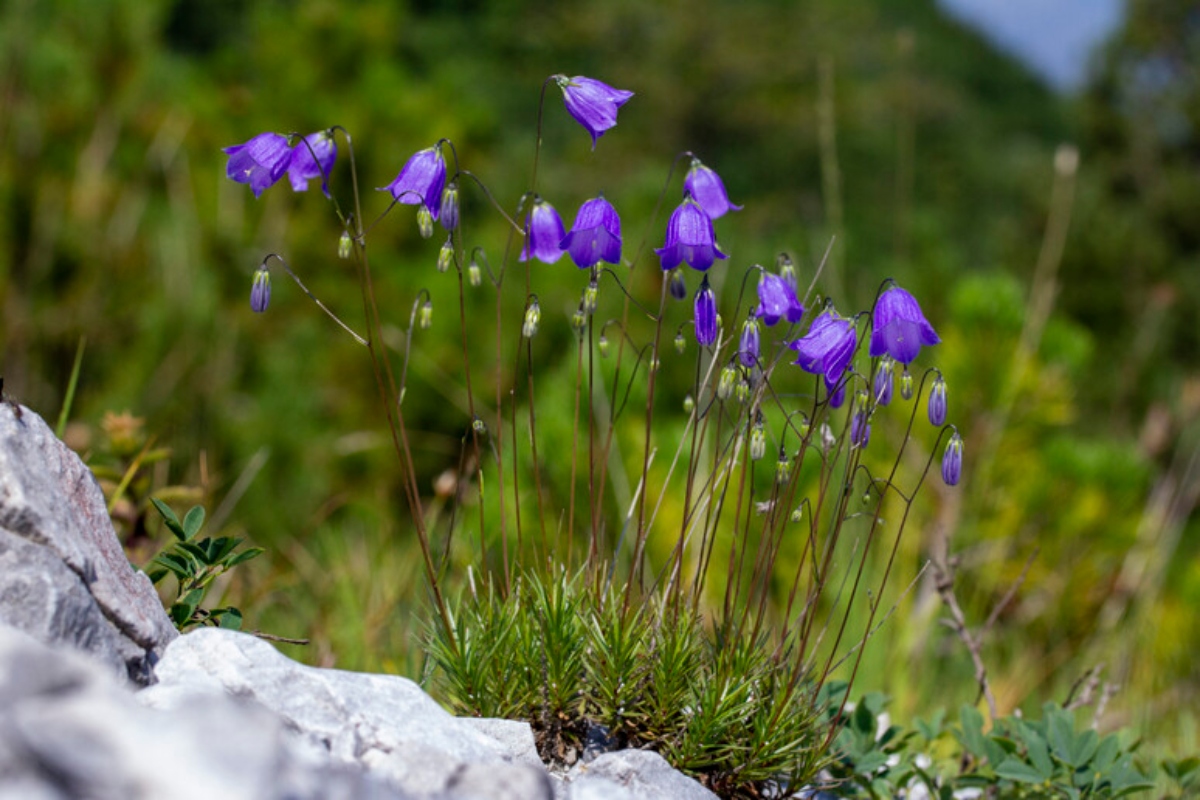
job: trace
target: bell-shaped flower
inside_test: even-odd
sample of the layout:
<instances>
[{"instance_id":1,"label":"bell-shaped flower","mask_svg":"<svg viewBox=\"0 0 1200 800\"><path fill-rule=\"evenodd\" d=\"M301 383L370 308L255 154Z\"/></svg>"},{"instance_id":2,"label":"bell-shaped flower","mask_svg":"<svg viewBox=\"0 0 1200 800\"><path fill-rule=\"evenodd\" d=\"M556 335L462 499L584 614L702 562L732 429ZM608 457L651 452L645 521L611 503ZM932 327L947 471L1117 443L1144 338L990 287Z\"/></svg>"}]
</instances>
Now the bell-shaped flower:
<instances>
[{"instance_id":1,"label":"bell-shaped flower","mask_svg":"<svg viewBox=\"0 0 1200 800\"><path fill-rule=\"evenodd\" d=\"M702 163L699 159L693 158L684 182L684 189L704 210L710 219L715 220L731 210L741 210L743 206L733 204L729 199L723 181L716 172Z\"/></svg>"},{"instance_id":2,"label":"bell-shaped flower","mask_svg":"<svg viewBox=\"0 0 1200 800\"><path fill-rule=\"evenodd\" d=\"M694 323L696 338L699 345L704 347L711 346L716 343L718 332L717 312L716 308L715 295L710 287L706 276L698 290L695 296Z\"/></svg>"},{"instance_id":3,"label":"bell-shaped flower","mask_svg":"<svg viewBox=\"0 0 1200 800\"><path fill-rule=\"evenodd\" d=\"M877 300L873 314L871 339L869 353L871 357L890 355L895 361L908 365L916 358L922 345L935 345L941 340L924 316L917 301L910 293L896 285L891 285Z\"/></svg>"},{"instance_id":4,"label":"bell-shaped flower","mask_svg":"<svg viewBox=\"0 0 1200 800\"><path fill-rule=\"evenodd\" d=\"M614 207L601 195L584 203L579 210L571 230L560 242L559 247L569 253L579 268L589 268L601 261L619 265L621 254L621 229L620 220Z\"/></svg>"},{"instance_id":5,"label":"bell-shaped flower","mask_svg":"<svg viewBox=\"0 0 1200 800\"><path fill-rule=\"evenodd\" d=\"M873 384L873 393L875 402L880 406L888 406L893 398L894 388L894 365L890 358L886 357L881 360L876 369Z\"/></svg>"},{"instance_id":6,"label":"bell-shaped flower","mask_svg":"<svg viewBox=\"0 0 1200 800\"><path fill-rule=\"evenodd\" d=\"M227 177L237 182L249 184L256 198L264 191L280 179L291 163L292 151L285 136L270 132L260 134L243 144L224 148L223 152L229 156L227 167Z\"/></svg>"},{"instance_id":7,"label":"bell-shaped flower","mask_svg":"<svg viewBox=\"0 0 1200 800\"><path fill-rule=\"evenodd\" d=\"M806 335L790 343L790 347L798 353L796 364L809 373L824 376L827 387L833 391L849 364L857 345L857 333L852 319L842 318L832 309L822 313L815 319Z\"/></svg>"},{"instance_id":8,"label":"bell-shaped flower","mask_svg":"<svg viewBox=\"0 0 1200 800\"><path fill-rule=\"evenodd\" d=\"M686 197L671 215L668 225L664 247L656 249L655 253L661 257L663 270L671 270L684 261L698 271L705 271L711 267L715 259L728 257L716 247L712 221L701 207L690 197Z\"/></svg>"},{"instance_id":9,"label":"bell-shaped flower","mask_svg":"<svg viewBox=\"0 0 1200 800\"><path fill-rule=\"evenodd\" d=\"M446 164L439 145L435 146L417 152L409 158L394 181L385 187L380 187L379 191L389 191L397 202L404 204L423 204L433 220L437 220L440 213L443 189L446 181Z\"/></svg>"},{"instance_id":10,"label":"bell-shaped flower","mask_svg":"<svg viewBox=\"0 0 1200 800\"><path fill-rule=\"evenodd\" d=\"M759 303L757 314L767 326L773 326L781 319L786 319L790 323L798 323L803 317L805 310L797 298L794 287L783 278L777 275L763 271L760 275L758 290Z\"/></svg>"},{"instance_id":11,"label":"bell-shaped flower","mask_svg":"<svg viewBox=\"0 0 1200 800\"><path fill-rule=\"evenodd\" d=\"M287 172L293 190L297 192L306 191L310 180L317 178L321 179L323 193L329 198L328 180L337 156L337 147L331 131L327 130L309 134L292 147L290 161Z\"/></svg>"},{"instance_id":12,"label":"bell-shaped flower","mask_svg":"<svg viewBox=\"0 0 1200 800\"><path fill-rule=\"evenodd\" d=\"M533 204L526 218L526 239L518 260L525 261L531 257L548 264L556 263L563 254L560 244L566 235L563 223L557 211L550 204L539 197L535 197Z\"/></svg>"},{"instance_id":13,"label":"bell-shaped flower","mask_svg":"<svg viewBox=\"0 0 1200 800\"><path fill-rule=\"evenodd\" d=\"M590 133L593 139L593 151L599 137L617 124L617 110L633 96L633 92L614 88L600 81L582 76L568 78L563 75L555 75L554 79L562 91L566 107L571 116Z\"/></svg>"}]
</instances>

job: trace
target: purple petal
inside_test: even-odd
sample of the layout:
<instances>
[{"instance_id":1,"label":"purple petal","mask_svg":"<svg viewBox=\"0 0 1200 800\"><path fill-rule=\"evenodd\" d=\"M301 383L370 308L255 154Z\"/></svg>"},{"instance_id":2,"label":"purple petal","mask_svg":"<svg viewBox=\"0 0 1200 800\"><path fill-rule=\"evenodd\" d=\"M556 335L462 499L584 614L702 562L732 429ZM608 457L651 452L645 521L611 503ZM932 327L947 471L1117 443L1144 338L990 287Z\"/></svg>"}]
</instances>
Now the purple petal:
<instances>
[{"instance_id":1,"label":"purple petal","mask_svg":"<svg viewBox=\"0 0 1200 800\"><path fill-rule=\"evenodd\" d=\"M742 206L733 204L729 199L722 180L716 172L704 165L697 159L693 159L685 180L684 188L704 210L711 219L717 219L732 210L742 210Z\"/></svg>"}]
</instances>

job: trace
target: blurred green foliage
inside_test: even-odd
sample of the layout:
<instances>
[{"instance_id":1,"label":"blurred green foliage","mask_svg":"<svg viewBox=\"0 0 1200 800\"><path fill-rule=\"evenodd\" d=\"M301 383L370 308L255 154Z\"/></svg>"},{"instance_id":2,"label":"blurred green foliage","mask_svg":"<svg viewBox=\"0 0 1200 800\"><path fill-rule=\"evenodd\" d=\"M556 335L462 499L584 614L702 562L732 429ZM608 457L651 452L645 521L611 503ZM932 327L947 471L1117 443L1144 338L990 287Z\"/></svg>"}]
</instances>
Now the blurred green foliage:
<instances>
[{"instance_id":1,"label":"blurred green foliage","mask_svg":"<svg viewBox=\"0 0 1200 800\"><path fill-rule=\"evenodd\" d=\"M246 302L253 270L268 251L283 254L318 297L353 324L362 306L351 269L335 257L340 230L319 192L268 191L259 201L225 178L221 149L265 130L306 133L340 123L353 135L369 218L387 205L372 189L390 182L409 154L445 136L510 209L528 182L541 82L551 73L590 74L637 93L597 150L563 113L546 113L538 190L565 214L602 189L625 218L627 255L658 244L666 218L650 218L673 156L689 148L721 173L741 212L720 226L721 244L740 269L792 251L806 286L832 235L837 237L820 285L846 307L866 307L887 274L914 291L945 342L935 357L949 381L951 417L968 441L964 482L957 493L930 486L907 528L894 613L864 663L859 686L886 690L903 716L974 696L969 658L936 620L941 609L927 578L898 597L931 553L961 553L963 607L981 625L1038 551L1017 596L998 614L984 652L1003 709L1062 696L1075 678L1100 662L1121 689L1109 706L1116 720L1195 748L1195 717L1176 713L1196 701L1200 541L1196 520L1200 344L1200 227L1200 98L1193 78L1200 21L1183 1L1132 2L1126 27L1108 47L1081 97L1056 98L1025 70L940 13L931 0L841 0L657 3L402 2L131 0L10 1L0 6L0 281L5 389L48 418L59 412L79 337L89 340L67 439L87 455L105 411L133 410L174 455L157 484L202 484L226 527L268 550L241 570L229 592L252 626L315 642L288 653L314 663L418 673L411 613L426 604L401 488L366 354L282 280L267 316L252 315ZM465 405L452 277L434 273L438 242L421 241L408 213L394 212L370 239L378 294L398 337L418 288L429 287L438 311L413 354L405 403L424 492L457 463L468 420ZM585 279L564 262L534 270L563 276L561 293L542 294L543 328L536 345L541 427L558 442L569 434L573 391L567 319ZM1080 160L1061 268L1034 294L1030 288L1052 205L1054 148L1065 139L1079 144ZM498 265L508 236L479 193L463 190L463 222ZM468 356L478 365L496 361L491 294L468 300ZM1031 309L1050 291L1057 307L1030 340ZM689 384L663 386L662 407L679 409ZM343 206L351 200L344 155L333 182ZM635 271L640 291L657 293L657 268ZM495 397L492 373L479 369L477 395ZM472 544L456 539L454 564L470 563ZM515 363L515 336L499 342L501 362ZM560 488L570 481L548 458L546 480ZM505 319L518 321L523 297L506 297ZM884 427L873 435L898 443L904 429Z\"/></svg>"}]
</instances>

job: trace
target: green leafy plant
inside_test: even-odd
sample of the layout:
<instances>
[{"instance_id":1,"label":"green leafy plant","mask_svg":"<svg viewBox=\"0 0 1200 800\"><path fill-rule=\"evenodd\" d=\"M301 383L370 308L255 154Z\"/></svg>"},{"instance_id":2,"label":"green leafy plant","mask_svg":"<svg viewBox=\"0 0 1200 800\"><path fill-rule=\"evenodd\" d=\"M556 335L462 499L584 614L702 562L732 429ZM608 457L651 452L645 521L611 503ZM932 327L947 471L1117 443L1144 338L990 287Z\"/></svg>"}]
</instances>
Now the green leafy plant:
<instances>
[{"instance_id":1,"label":"green leafy plant","mask_svg":"<svg viewBox=\"0 0 1200 800\"><path fill-rule=\"evenodd\" d=\"M892 797L919 784L933 797L948 798L959 790L982 789L986 798L1068 798L1072 800L1119 798L1152 789L1155 784L1134 761L1135 746L1125 746L1119 734L1100 735L1092 729L1076 730L1072 712L1052 703L1045 704L1040 720L1028 720L1018 716L1001 717L985 732L983 715L975 707L963 706L956 723L945 725L940 712L929 721L917 720L911 730L880 725L886 702L881 694L869 694L840 721L834 776L840 781L839 794L849 797ZM1173 762L1162 767L1186 789L1185 781L1195 781L1196 764ZM948 752L943 745L954 742Z\"/></svg>"},{"instance_id":2,"label":"green leafy plant","mask_svg":"<svg viewBox=\"0 0 1200 800\"><path fill-rule=\"evenodd\" d=\"M260 555L264 548L253 547L237 551L243 540L237 537L197 538L205 520L205 512L202 506L193 506L181 521L170 507L156 498L150 498L165 524L176 540L152 559L147 574L156 586L171 574L176 580L175 596L168 607L168 614L181 632L198 625L211 625L234 630L240 629L243 617L239 609L232 607L205 609L202 604L214 581L233 568Z\"/></svg>"}]
</instances>

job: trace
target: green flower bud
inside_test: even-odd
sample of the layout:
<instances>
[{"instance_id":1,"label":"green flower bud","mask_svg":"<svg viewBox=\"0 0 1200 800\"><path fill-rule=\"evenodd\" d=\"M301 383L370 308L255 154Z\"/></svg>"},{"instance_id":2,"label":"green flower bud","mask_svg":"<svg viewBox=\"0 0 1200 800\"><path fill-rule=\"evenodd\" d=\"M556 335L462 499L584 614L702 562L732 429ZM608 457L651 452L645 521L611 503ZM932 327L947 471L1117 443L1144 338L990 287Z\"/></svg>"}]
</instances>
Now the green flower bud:
<instances>
[{"instance_id":1,"label":"green flower bud","mask_svg":"<svg viewBox=\"0 0 1200 800\"><path fill-rule=\"evenodd\" d=\"M573 313L571 322L573 330L579 335L581 335L586 331L587 325L587 317L581 307Z\"/></svg>"},{"instance_id":2,"label":"green flower bud","mask_svg":"<svg viewBox=\"0 0 1200 800\"><path fill-rule=\"evenodd\" d=\"M695 402L691 393L689 392L684 399L683 407L686 414L692 414L695 408Z\"/></svg>"},{"instance_id":3,"label":"green flower bud","mask_svg":"<svg viewBox=\"0 0 1200 800\"><path fill-rule=\"evenodd\" d=\"M451 239L448 237L440 249L437 260L437 271L440 273L446 273L453 262L454 250Z\"/></svg>"},{"instance_id":4,"label":"green flower bud","mask_svg":"<svg viewBox=\"0 0 1200 800\"><path fill-rule=\"evenodd\" d=\"M683 332L678 332L674 339L674 345L677 353L682 355L686 349L686 340L682 333Z\"/></svg>"},{"instance_id":5,"label":"green flower bud","mask_svg":"<svg viewBox=\"0 0 1200 800\"><path fill-rule=\"evenodd\" d=\"M600 355L603 358L607 357L609 348L609 343L607 338L603 333L599 337L597 344L597 348Z\"/></svg>"},{"instance_id":6,"label":"green flower bud","mask_svg":"<svg viewBox=\"0 0 1200 800\"><path fill-rule=\"evenodd\" d=\"M427 299L422 305L418 314L418 324L421 329L429 329L432 324L432 320L433 306L431 300Z\"/></svg>"},{"instance_id":7,"label":"green flower bud","mask_svg":"<svg viewBox=\"0 0 1200 800\"><path fill-rule=\"evenodd\" d=\"M426 239L431 238L433 231L433 221L432 212L423 204L418 206L417 213L417 221L419 230L421 237Z\"/></svg>"},{"instance_id":8,"label":"green flower bud","mask_svg":"<svg viewBox=\"0 0 1200 800\"><path fill-rule=\"evenodd\" d=\"M352 252L352 240L349 232L343 231L339 239L337 252L340 259L348 259Z\"/></svg>"},{"instance_id":9,"label":"green flower bud","mask_svg":"<svg viewBox=\"0 0 1200 800\"><path fill-rule=\"evenodd\" d=\"M590 315L594 314L597 308L598 300L598 283L597 278L593 275L588 285L585 289L583 295L582 307L585 314Z\"/></svg>"},{"instance_id":10,"label":"green flower bud","mask_svg":"<svg viewBox=\"0 0 1200 800\"><path fill-rule=\"evenodd\" d=\"M900 389L901 397L905 400L910 400L913 396L914 391L913 382L913 378L906 365L900 380Z\"/></svg>"},{"instance_id":11,"label":"green flower bud","mask_svg":"<svg viewBox=\"0 0 1200 800\"><path fill-rule=\"evenodd\" d=\"M719 400L723 401L728 400L733 393L738 382L738 370L732 365L726 365L721 371L718 381L716 393Z\"/></svg>"},{"instance_id":12,"label":"green flower bud","mask_svg":"<svg viewBox=\"0 0 1200 800\"><path fill-rule=\"evenodd\" d=\"M751 460L755 461L760 460L765 456L766 446L766 441L764 425L761 414L752 427L749 450Z\"/></svg>"},{"instance_id":13,"label":"green flower bud","mask_svg":"<svg viewBox=\"0 0 1200 800\"><path fill-rule=\"evenodd\" d=\"M482 282L482 278L481 269L476 259L472 258L468 266L468 281L472 287L479 287Z\"/></svg>"},{"instance_id":14,"label":"green flower bud","mask_svg":"<svg viewBox=\"0 0 1200 800\"><path fill-rule=\"evenodd\" d=\"M777 465L776 482L781 485L785 484L790 480L792 467L791 463L785 451L781 448Z\"/></svg>"},{"instance_id":15,"label":"green flower bud","mask_svg":"<svg viewBox=\"0 0 1200 800\"><path fill-rule=\"evenodd\" d=\"M522 330L522 335L526 338L532 338L537 334L540 324L540 307L536 297L532 297L526 310Z\"/></svg>"}]
</instances>

